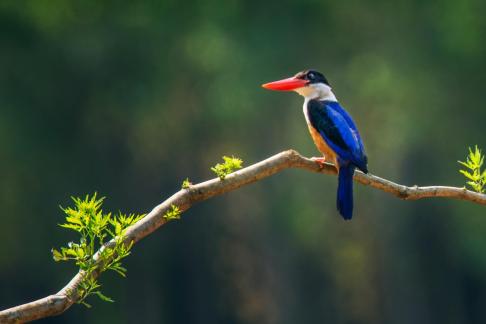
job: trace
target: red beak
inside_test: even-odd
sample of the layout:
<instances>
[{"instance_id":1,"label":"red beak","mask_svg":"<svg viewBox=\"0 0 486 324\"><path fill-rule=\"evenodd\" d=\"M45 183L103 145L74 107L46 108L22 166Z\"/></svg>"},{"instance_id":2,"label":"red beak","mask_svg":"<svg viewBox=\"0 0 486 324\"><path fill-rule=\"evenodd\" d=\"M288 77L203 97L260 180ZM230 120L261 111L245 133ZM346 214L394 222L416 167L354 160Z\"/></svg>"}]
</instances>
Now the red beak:
<instances>
[{"instance_id":1,"label":"red beak","mask_svg":"<svg viewBox=\"0 0 486 324\"><path fill-rule=\"evenodd\" d=\"M268 83L262 85L263 88L271 90L284 91L291 91L301 87L307 86L308 82L309 81L300 79L293 77L290 78L288 78Z\"/></svg>"}]
</instances>

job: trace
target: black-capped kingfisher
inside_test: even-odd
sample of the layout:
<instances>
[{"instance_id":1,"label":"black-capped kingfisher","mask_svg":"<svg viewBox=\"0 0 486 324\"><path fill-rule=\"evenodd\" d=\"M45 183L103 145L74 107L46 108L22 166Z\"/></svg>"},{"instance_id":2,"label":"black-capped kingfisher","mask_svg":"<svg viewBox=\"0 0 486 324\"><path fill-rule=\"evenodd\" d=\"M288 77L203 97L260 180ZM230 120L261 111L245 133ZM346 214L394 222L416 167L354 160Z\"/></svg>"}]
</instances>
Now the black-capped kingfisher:
<instances>
[{"instance_id":1,"label":"black-capped kingfisher","mask_svg":"<svg viewBox=\"0 0 486 324\"><path fill-rule=\"evenodd\" d=\"M261 85L266 89L282 91L294 91L305 98L303 110L311 136L318 150L322 153L324 157L313 158L317 163L332 162L338 171L337 209L345 220L351 219L353 211L353 175L356 168L367 174L367 158L362 140L357 128L350 115L341 107L336 98L329 83L323 74L314 70L307 70L298 73L292 77L268 83Z\"/></svg>"}]
</instances>

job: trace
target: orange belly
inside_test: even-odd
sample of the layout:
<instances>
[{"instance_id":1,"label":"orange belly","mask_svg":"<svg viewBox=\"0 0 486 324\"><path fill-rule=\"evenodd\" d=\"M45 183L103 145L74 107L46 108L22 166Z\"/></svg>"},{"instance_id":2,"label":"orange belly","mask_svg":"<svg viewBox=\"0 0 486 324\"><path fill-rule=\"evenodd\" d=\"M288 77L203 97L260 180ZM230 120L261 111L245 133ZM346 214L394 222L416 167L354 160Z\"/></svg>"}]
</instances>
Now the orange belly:
<instances>
[{"instance_id":1,"label":"orange belly","mask_svg":"<svg viewBox=\"0 0 486 324\"><path fill-rule=\"evenodd\" d=\"M316 130L313 126L309 124L308 127L312 138L315 144L318 149L323 155L328 162L332 162L336 167L338 169L337 157L335 153L327 144L322 137Z\"/></svg>"}]
</instances>

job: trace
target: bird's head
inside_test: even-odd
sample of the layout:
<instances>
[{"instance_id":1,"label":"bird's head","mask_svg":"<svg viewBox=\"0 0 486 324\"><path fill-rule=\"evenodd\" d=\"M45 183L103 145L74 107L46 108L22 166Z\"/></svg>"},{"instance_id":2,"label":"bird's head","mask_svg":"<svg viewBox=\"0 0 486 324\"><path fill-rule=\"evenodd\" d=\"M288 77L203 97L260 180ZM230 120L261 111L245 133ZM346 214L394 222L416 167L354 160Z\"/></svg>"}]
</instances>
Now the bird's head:
<instances>
[{"instance_id":1,"label":"bird's head","mask_svg":"<svg viewBox=\"0 0 486 324\"><path fill-rule=\"evenodd\" d=\"M308 99L313 99L330 100L337 101L331 90L329 83L323 74L314 70L306 70L298 73L295 76L272 82L263 84L262 87L269 90L286 91L294 91Z\"/></svg>"}]
</instances>

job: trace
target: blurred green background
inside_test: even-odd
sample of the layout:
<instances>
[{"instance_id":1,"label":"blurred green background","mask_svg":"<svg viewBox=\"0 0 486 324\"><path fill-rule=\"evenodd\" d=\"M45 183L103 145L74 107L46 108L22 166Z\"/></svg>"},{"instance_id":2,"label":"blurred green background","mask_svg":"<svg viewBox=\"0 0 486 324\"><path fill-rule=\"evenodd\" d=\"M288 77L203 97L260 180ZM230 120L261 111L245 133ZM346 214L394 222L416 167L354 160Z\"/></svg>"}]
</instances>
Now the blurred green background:
<instances>
[{"instance_id":1,"label":"blurred green background","mask_svg":"<svg viewBox=\"0 0 486 324\"><path fill-rule=\"evenodd\" d=\"M58 205L69 206L70 196L96 192L107 197L104 210L144 213L177 190L187 176L195 183L214 177L210 169L224 155L237 155L248 165L291 147L308 156L317 155L302 115L302 99L298 95L267 92L259 84L291 75L310 66L326 74L338 97L357 122L366 145L371 173L408 185L464 185L457 160L465 158L467 147L476 144L485 149L486 19L486 2L480 0L414 1L189 1L1 1L0 8L0 213L2 237L0 247L0 309L55 293L77 272L73 265L54 263L49 250L76 238L75 234L56 226L64 219ZM127 261L128 279L110 273L102 276L103 291L117 301L111 305L91 297L92 310L76 304L61 316L40 321L46 323L486 323L486 217L484 207L464 202L441 199L405 202L369 187L355 186L355 213L353 221L344 223L335 210L336 178L291 169L261 182L195 206L177 220L137 244Z\"/></svg>"}]
</instances>

